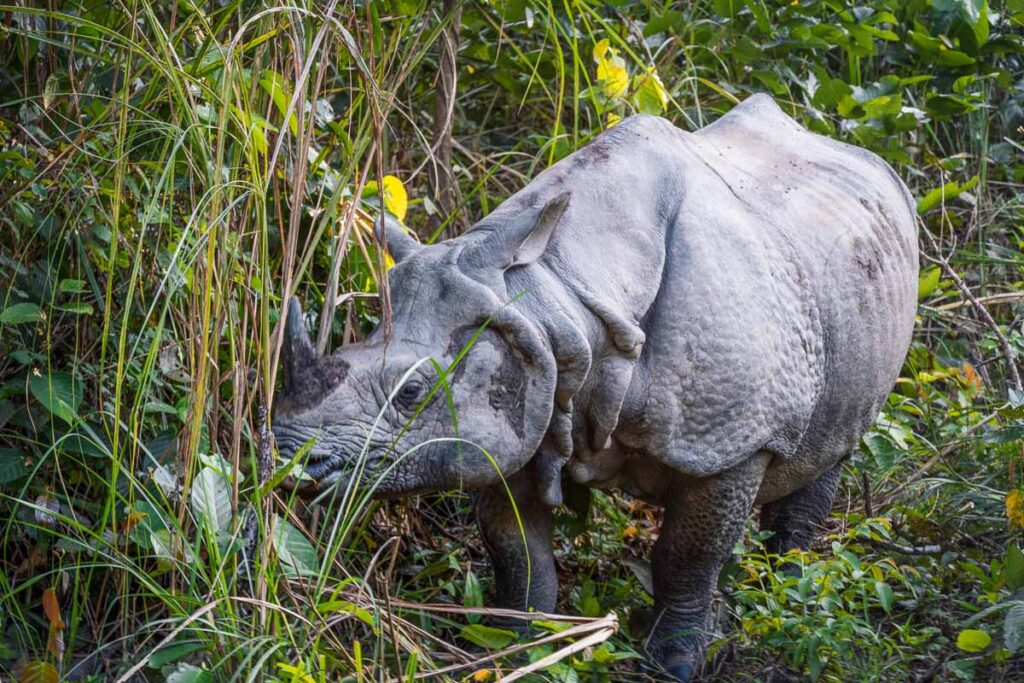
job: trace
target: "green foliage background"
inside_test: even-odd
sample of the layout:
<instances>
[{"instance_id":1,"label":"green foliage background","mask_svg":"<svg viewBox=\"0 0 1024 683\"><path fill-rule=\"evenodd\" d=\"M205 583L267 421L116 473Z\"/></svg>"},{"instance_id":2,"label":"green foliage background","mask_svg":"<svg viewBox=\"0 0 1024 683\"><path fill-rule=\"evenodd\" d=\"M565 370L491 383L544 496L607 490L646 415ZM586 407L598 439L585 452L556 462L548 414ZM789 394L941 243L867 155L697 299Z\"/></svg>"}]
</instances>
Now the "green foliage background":
<instances>
[{"instance_id":1,"label":"green foliage background","mask_svg":"<svg viewBox=\"0 0 1024 683\"><path fill-rule=\"evenodd\" d=\"M851 464L829 531L815 551L770 563L753 531L723 578L723 637L712 648L704 676L721 680L1020 680L1024 639L1024 490L1020 481L1024 410L1009 364L1023 352L1024 3L969 0L721 0L688 2L519 0L441 4L422 1L302 3L53 0L0 7L0 672L21 680L292 681L409 679L450 665L465 665L439 677L483 679L552 653L553 644L485 663L464 642L500 650L513 637L479 622L488 573L463 495L384 505L360 498L315 511L273 487L287 472L261 436L273 398L278 313L287 294L299 293L329 348L357 338L381 319L384 259L363 227L381 203L371 185L394 174L410 194L407 222L424 239L461 232L546 167L634 111L664 115L686 130L706 125L752 92L770 92L788 113L817 132L872 149L893 164L919 200L924 262L915 344L888 405ZM623 624L617 636L546 669L541 680L637 680L648 597L642 560L656 530L657 511L599 493L587 520L559 514L562 612L596 617L614 610ZM457 26L453 212L440 216L429 183L440 39ZM335 288L341 295L335 314L321 323L322 304ZM444 612L415 606L440 601L460 609Z\"/></svg>"}]
</instances>

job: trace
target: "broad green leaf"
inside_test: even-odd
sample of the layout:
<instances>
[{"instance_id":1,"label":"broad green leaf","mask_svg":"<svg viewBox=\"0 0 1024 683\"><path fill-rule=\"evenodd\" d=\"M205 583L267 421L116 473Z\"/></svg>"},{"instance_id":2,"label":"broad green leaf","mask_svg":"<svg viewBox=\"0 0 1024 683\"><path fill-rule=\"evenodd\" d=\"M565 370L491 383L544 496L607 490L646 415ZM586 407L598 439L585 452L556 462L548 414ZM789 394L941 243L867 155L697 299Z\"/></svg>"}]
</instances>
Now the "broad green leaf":
<instances>
[{"instance_id":1,"label":"broad green leaf","mask_svg":"<svg viewBox=\"0 0 1024 683\"><path fill-rule=\"evenodd\" d=\"M509 646L515 639L515 633L510 631L480 624L470 624L463 628L460 633L461 637L475 645L489 649L499 649Z\"/></svg>"},{"instance_id":2,"label":"broad green leaf","mask_svg":"<svg viewBox=\"0 0 1024 683\"><path fill-rule=\"evenodd\" d=\"M172 533L169 529L163 528L152 532L149 536L149 543L158 560L158 566L162 563L168 568L172 567L175 562L180 559L187 564L193 563L195 557L191 547L183 542L180 536Z\"/></svg>"},{"instance_id":3,"label":"broad green leaf","mask_svg":"<svg viewBox=\"0 0 1024 683\"><path fill-rule=\"evenodd\" d=\"M266 70L260 75L259 84L270 96L280 115L285 116L291 101L292 94L285 81L279 74L271 70ZM293 135L297 134L298 124L294 109L288 120L288 125ZM296 105L301 107L301 102Z\"/></svg>"},{"instance_id":4,"label":"broad green leaf","mask_svg":"<svg viewBox=\"0 0 1024 683\"><path fill-rule=\"evenodd\" d=\"M894 596L893 590L889 584L883 581L877 581L875 584L875 589L881 604L886 613L890 613L892 608Z\"/></svg>"},{"instance_id":5,"label":"broad green leaf","mask_svg":"<svg viewBox=\"0 0 1024 683\"><path fill-rule=\"evenodd\" d=\"M28 474L31 468L25 464L25 455L21 450L10 448L0 448L0 485L8 484Z\"/></svg>"},{"instance_id":6,"label":"broad green leaf","mask_svg":"<svg viewBox=\"0 0 1024 683\"><path fill-rule=\"evenodd\" d=\"M51 414L70 424L76 420L83 395L83 387L81 382L67 372L57 372L47 375L33 371L29 379L29 387L32 394Z\"/></svg>"},{"instance_id":7,"label":"broad green leaf","mask_svg":"<svg viewBox=\"0 0 1024 683\"><path fill-rule=\"evenodd\" d=\"M975 175L965 183L961 184L955 181L947 183L930 191L918 201L917 210L919 214L923 214L932 209L940 205L943 201L948 202L958 197L963 193L972 189L978 184L978 176Z\"/></svg>"},{"instance_id":8,"label":"broad green leaf","mask_svg":"<svg viewBox=\"0 0 1024 683\"><path fill-rule=\"evenodd\" d=\"M196 519L207 525L208 529L215 533L225 531L229 528L232 516L230 489L226 477L221 473L209 467L203 467L195 477L190 494L191 507Z\"/></svg>"},{"instance_id":9,"label":"broad green leaf","mask_svg":"<svg viewBox=\"0 0 1024 683\"><path fill-rule=\"evenodd\" d=\"M957 647L965 652L978 653L985 651L991 643L991 636L987 633L983 631L975 629L965 629L958 634L957 641Z\"/></svg>"},{"instance_id":10,"label":"broad green leaf","mask_svg":"<svg viewBox=\"0 0 1024 683\"><path fill-rule=\"evenodd\" d=\"M633 100L637 110L641 113L655 115L659 115L666 112L669 100L667 92L661 80L652 67L645 74L637 76L634 80L634 91Z\"/></svg>"},{"instance_id":11,"label":"broad green leaf","mask_svg":"<svg viewBox=\"0 0 1024 683\"><path fill-rule=\"evenodd\" d=\"M170 673L166 677L166 683L212 683L213 679L211 672L187 663L179 663L177 667Z\"/></svg>"},{"instance_id":12,"label":"broad green leaf","mask_svg":"<svg viewBox=\"0 0 1024 683\"><path fill-rule=\"evenodd\" d=\"M195 652L205 649L205 645L197 641L172 643L152 653L147 662L148 668L159 669L173 663Z\"/></svg>"},{"instance_id":13,"label":"broad green leaf","mask_svg":"<svg viewBox=\"0 0 1024 683\"><path fill-rule=\"evenodd\" d=\"M321 613L342 612L351 614L372 628L375 634L379 632L379 626L371 612L349 601L343 600L331 600L317 605L317 610Z\"/></svg>"},{"instance_id":14,"label":"broad green leaf","mask_svg":"<svg viewBox=\"0 0 1024 683\"><path fill-rule=\"evenodd\" d=\"M79 279L61 279L59 286L59 291L63 293L85 293L86 281Z\"/></svg>"},{"instance_id":15,"label":"broad green leaf","mask_svg":"<svg viewBox=\"0 0 1024 683\"><path fill-rule=\"evenodd\" d=\"M716 14L725 18L732 18L743 8L744 4L743 0L713 0L713 7Z\"/></svg>"},{"instance_id":16,"label":"broad green leaf","mask_svg":"<svg viewBox=\"0 0 1024 683\"><path fill-rule=\"evenodd\" d=\"M1003 631L1004 645L1011 654L1015 654L1024 644L1024 603L1019 603L1008 609L1003 622Z\"/></svg>"},{"instance_id":17,"label":"broad green leaf","mask_svg":"<svg viewBox=\"0 0 1024 683\"><path fill-rule=\"evenodd\" d=\"M289 522L275 515L273 537L274 547L286 573L294 576L315 575L319 572L319 559L316 549L304 535Z\"/></svg>"},{"instance_id":18,"label":"broad green leaf","mask_svg":"<svg viewBox=\"0 0 1024 683\"><path fill-rule=\"evenodd\" d=\"M1015 544L1011 544L1007 550L1004 562L1004 578L1006 586L1013 593L1024 586L1024 552Z\"/></svg>"},{"instance_id":19,"label":"broad green leaf","mask_svg":"<svg viewBox=\"0 0 1024 683\"><path fill-rule=\"evenodd\" d=\"M11 305L0 311L0 323L11 324L18 324L35 322L39 322L45 320L45 314L37 304L29 302L23 302Z\"/></svg>"}]
</instances>

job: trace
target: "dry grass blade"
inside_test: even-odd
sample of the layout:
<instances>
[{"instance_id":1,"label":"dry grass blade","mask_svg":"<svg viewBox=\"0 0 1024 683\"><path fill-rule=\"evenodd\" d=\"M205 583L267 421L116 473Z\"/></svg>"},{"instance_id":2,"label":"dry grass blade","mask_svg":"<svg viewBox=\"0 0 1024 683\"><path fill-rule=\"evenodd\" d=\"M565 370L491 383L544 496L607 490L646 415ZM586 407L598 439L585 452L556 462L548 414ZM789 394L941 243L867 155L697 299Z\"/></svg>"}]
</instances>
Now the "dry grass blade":
<instances>
[{"instance_id":1,"label":"dry grass blade","mask_svg":"<svg viewBox=\"0 0 1024 683\"><path fill-rule=\"evenodd\" d=\"M618 621L615 613L610 613L588 627L600 627L588 636L570 644L543 658L526 666L517 669L501 679L507 683L520 679L533 672L541 670L575 654L606 640L616 633L618 629ZM566 632L562 632L561 636L565 637Z\"/></svg>"}]
</instances>

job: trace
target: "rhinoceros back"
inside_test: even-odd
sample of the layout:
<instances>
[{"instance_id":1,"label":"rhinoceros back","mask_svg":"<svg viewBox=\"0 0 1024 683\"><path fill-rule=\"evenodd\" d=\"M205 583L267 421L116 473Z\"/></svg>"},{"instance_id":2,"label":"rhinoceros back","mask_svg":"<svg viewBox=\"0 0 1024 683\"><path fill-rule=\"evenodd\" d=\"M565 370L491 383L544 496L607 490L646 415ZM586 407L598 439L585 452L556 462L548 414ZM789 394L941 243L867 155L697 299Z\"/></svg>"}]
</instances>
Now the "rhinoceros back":
<instances>
[{"instance_id":1,"label":"rhinoceros back","mask_svg":"<svg viewBox=\"0 0 1024 683\"><path fill-rule=\"evenodd\" d=\"M668 233L667 257L659 296L646 320L647 344L644 350L645 398L637 408L651 427L651 453L676 469L702 476L725 470L762 448L777 454L776 463L790 469L794 478L809 479L853 449L868 425L873 421L896 378L910 340L915 312L918 262L915 218L907 189L887 164L871 153L808 132L783 113L769 97L751 97L714 124L693 134L679 133L684 163L684 198L674 226Z\"/></svg>"}]
</instances>

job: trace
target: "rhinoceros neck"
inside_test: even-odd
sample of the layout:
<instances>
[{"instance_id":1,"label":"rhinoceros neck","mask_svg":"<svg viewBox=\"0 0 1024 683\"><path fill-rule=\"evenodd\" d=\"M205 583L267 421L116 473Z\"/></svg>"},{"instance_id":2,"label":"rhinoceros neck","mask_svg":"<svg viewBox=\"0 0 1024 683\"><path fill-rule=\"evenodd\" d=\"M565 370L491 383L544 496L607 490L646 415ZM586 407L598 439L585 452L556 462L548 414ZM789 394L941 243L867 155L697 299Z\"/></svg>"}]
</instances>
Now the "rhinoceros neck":
<instances>
[{"instance_id":1,"label":"rhinoceros neck","mask_svg":"<svg viewBox=\"0 0 1024 683\"><path fill-rule=\"evenodd\" d=\"M584 463L589 455L607 449L618 424L623 402L638 368L645 339L644 320L659 294L675 219L683 198L682 157L683 133L666 122L652 117L633 117L543 173L523 192L508 200L503 210L510 213L541 204L569 189L570 204L554 232L544 256L531 266L507 270L500 285L523 313L547 338L557 367L556 400L549 430L539 456L542 461Z\"/></svg>"}]
</instances>

